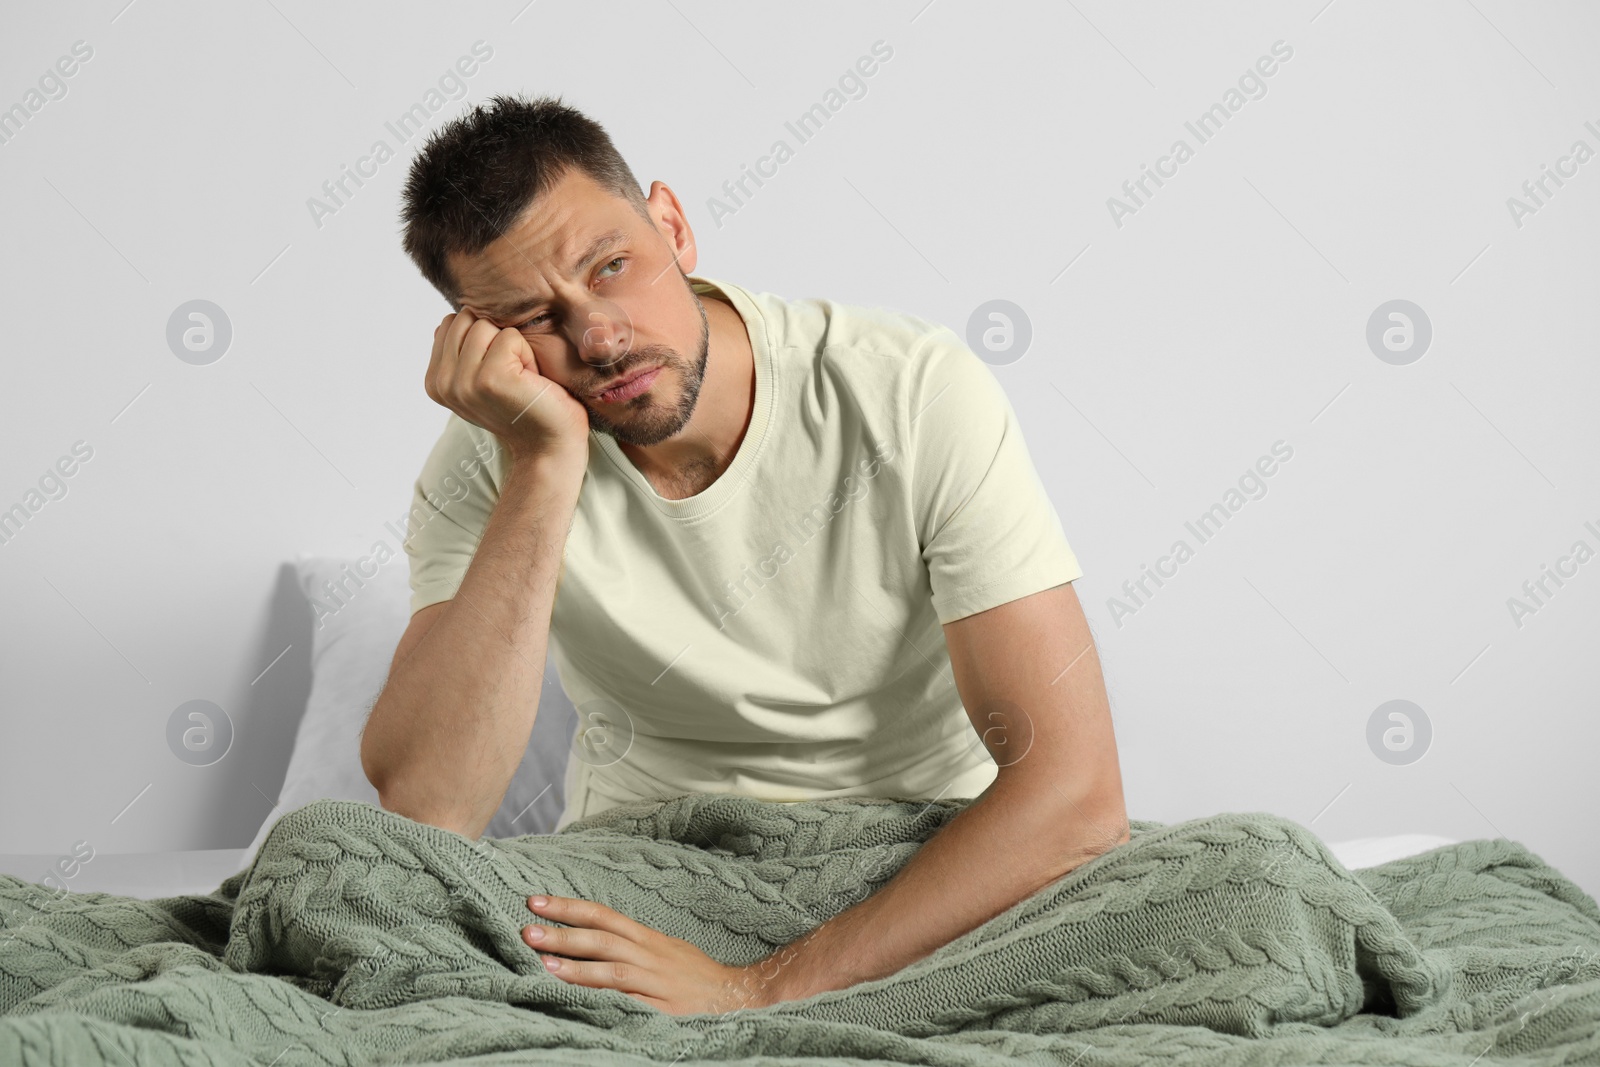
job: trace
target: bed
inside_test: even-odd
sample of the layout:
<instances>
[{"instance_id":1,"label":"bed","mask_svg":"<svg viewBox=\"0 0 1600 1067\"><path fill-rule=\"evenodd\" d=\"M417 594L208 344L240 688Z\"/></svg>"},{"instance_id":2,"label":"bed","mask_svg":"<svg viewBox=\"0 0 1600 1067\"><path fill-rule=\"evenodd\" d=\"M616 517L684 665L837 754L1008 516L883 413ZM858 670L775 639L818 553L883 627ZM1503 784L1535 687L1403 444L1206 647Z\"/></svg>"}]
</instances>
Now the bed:
<instances>
[{"instance_id":1,"label":"bed","mask_svg":"<svg viewBox=\"0 0 1600 1067\"><path fill-rule=\"evenodd\" d=\"M1229 813L1173 824L1135 821L1131 838L895 973L797 999L682 1014L663 1011L616 990L569 983L549 972L520 936L529 892L595 900L732 967L752 968L882 886L965 802L852 798L786 804L727 794L691 794L610 808L552 833L474 840L354 800L319 799L279 816L246 866L206 892L146 898L89 891L62 893L0 874L0 1064L384 1064L388 1063L789 1064L824 1067L878 1063L958 1065L1045 1064L1436 1064L1596 1062L1600 1055L1600 909L1592 898L1515 841L1463 841L1353 872L1308 828L1269 813Z\"/></svg>"},{"instance_id":2,"label":"bed","mask_svg":"<svg viewBox=\"0 0 1600 1067\"><path fill-rule=\"evenodd\" d=\"M553 833L575 716L550 678L528 755L480 842L382 811L355 758L359 728L409 614L405 571L391 568L315 632L311 691L275 809L245 848L93 855L60 894L42 884L56 856L0 855L0 1064L564 1063L930 1064L1342 1063L1433 1064L1600 1062L1600 906L1516 841L1463 841L1416 832L1326 843L1306 826L1266 813L1230 813L1170 824L1136 821L1133 838L894 975L799 1000L719 1014L669 1015L615 991L574 986L547 972L519 936L530 891L596 899L733 965L757 961L878 888L965 802L863 798L781 805L730 795L697 794L612 808ZM304 557L296 569L308 596L347 561Z\"/></svg>"}]
</instances>

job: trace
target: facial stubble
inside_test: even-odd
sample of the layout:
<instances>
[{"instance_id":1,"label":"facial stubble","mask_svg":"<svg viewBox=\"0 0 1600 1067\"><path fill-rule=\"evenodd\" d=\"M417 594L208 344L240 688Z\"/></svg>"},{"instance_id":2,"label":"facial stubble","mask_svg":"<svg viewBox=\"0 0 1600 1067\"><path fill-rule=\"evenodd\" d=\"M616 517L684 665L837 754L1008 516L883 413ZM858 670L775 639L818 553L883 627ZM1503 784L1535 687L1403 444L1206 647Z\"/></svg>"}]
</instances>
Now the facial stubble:
<instances>
[{"instance_id":1,"label":"facial stubble","mask_svg":"<svg viewBox=\"0 0 1600 1067\"><path fill-rule=\"evenodd\" d=\"M675 371L682 384L677 403L670 407L660 404L648 391L621 406L628 418L616 423L586 404L590 429L607 434L621 442L639 447L654 445L680 432L693 414L703 382L709 353L709 324L703 303L685 276L679 272L699 314L702 326L696 361L686 359L669 346L653 345L635 351L634 366L661 365L662 369Z\"/></svg>"}]
</instances>

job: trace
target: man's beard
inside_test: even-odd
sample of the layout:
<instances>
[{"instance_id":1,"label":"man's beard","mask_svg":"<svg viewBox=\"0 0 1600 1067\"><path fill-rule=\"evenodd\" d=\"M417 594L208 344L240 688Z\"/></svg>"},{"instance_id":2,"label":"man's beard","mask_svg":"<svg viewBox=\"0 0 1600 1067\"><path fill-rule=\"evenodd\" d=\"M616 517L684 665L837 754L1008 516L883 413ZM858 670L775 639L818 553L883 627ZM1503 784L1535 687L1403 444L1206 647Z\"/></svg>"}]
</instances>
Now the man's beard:
<instances>
[{"instance_id":1,"label":"man's beard","mask_svg":"<svg viewBox=\"0 0 1600 1067\"><path fill-rule=\"evenodd\" d=\"M656 401L650 391L619 405L627 414L624 422L618 426L586 403L590 430L610 435L620 442L640 447L654 445L680 432L692 416L704 378L709 352L709 325L704 306L691 287L690 292L700 316L702 327L696 360L692 363L670 347L657 345L635 350L633 359L609 376L614 379L640 366L661 365L662 371L673 369L683 383L677 405L669 407Z\"/></svg>"}]
</instances>

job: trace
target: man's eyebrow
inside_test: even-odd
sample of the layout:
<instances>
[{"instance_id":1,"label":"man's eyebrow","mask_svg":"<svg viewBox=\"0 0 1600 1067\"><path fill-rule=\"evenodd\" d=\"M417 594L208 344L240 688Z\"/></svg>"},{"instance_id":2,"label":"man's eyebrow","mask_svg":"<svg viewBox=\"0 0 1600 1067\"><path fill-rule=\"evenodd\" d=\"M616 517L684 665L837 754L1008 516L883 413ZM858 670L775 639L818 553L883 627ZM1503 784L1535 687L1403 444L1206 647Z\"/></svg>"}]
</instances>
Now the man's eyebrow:
<instances>
[{"instance_id":1,"label":"man's eyebrow","mask_svg":"<svg viewBox=\"0 0 1600 1067\"><path fill-rule=\"evenodd\" d=\"M569 271L570 274L581 274L613 248L629 239L628 230L614 229L601 234L594 239ZM536 309L546 302L544 297L532 296L490 309L491 318L504 322L509 322Z\"/></svg>"}]
</instances>

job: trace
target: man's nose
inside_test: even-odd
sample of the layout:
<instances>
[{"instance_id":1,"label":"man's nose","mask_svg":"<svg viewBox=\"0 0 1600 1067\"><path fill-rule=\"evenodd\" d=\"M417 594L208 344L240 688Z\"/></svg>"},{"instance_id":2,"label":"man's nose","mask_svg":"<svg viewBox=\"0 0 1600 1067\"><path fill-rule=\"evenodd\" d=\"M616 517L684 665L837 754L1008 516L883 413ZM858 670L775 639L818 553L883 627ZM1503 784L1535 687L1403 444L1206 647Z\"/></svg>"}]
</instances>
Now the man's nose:
<instances>
[{"instance_id":1,"label":"man's nose","mask_svg":"<svg viewBox=\"0 0 1600 1067\"><path fill-rule=\"evenodd\" d=\"M593 366L602 367L613 365L625 359L632 346L633 334L631 319L621 306L602 297L594 296L575 309L569 321L572 340L580 359Z\"/></svg>"}]
</instances>

